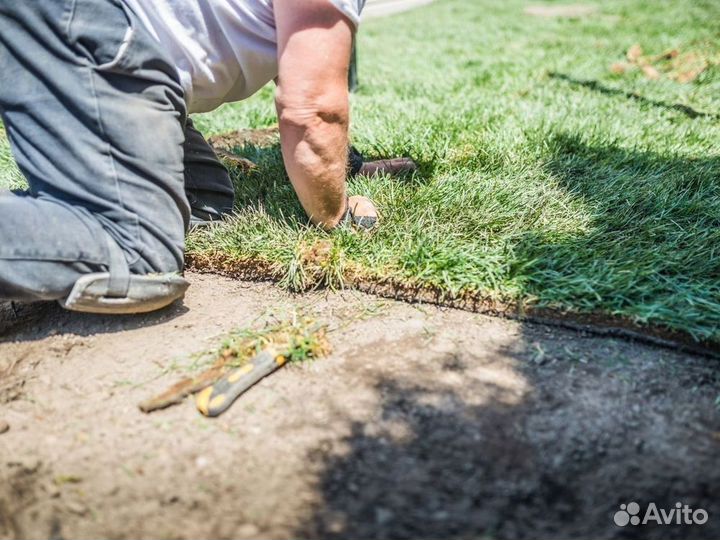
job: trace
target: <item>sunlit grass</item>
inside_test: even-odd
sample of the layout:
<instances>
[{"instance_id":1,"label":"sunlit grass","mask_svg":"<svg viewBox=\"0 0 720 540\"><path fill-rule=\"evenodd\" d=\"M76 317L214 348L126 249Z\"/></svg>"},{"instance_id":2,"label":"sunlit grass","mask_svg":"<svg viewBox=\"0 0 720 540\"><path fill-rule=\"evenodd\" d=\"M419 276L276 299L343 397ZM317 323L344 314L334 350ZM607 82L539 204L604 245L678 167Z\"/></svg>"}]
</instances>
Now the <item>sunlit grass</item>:
<instances>
[{"instance_id":1,"label":"sunlit grass","mask_svg":"<svg viewBox=\"0 0 720 540\"><path fill-rule=\"evenodd\" d=\"M0 189L19 189L26 185L25 181L21 173L18 169L12 157L9 144L3 127L0 123Z\"/></svg>"},{"instance_id":2,"label":"sunlit grass","mask_svg":"<svg viewBox=\"0 0 720 540\"><path fill-rule=\"evenodd\" d=\"M712 66L693 83L683 85L668 79L649 81L638 71L619 76L608 69L636 42L647 51L659 53L671 48L716 55L720 41L720 9L715 2L603 1L599 14L582 19L538 19L523 14L524 2L443 1L415 12L366 24L360 38L360 91L353 99L353 139L368 154L409 155L421 162L421 173L410 179L351 180L351 192L371 196L381 207L384 225L372 236L343 231L327 236L309 227L285 178L278 150L235 149L262 165L251 177L238 177L238 217L230 226L190 240L192 253L221 252L232 257L268 260L286 272L285 283L302 287L303 247L327 238L337 247L334 257L345 269L435 287L453 294L472 291L482 296L568 310L607 313L687 331L700 338L720 339L720 261L718 257L720 213L720 68ZM271 87L249 102L232 105L197 120L209 134L274 123Z\"/></svg>"}]
</instances>

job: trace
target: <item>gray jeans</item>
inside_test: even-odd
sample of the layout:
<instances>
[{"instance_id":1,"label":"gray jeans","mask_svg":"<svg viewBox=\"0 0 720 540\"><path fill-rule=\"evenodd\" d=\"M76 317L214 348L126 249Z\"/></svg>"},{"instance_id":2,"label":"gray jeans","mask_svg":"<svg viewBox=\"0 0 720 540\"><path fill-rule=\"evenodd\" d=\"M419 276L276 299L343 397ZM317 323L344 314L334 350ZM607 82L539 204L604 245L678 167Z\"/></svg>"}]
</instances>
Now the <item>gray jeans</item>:
<instances>
[{"instance_id":1,"label":"gray jeans","mask_svg":"<svg viewBox=\"0 0 720 540\"><path fill-rule=\"evenodd\" d=\"M167 55L120 0L0 0L0 110L15 158L30 187L26 193L0 195L0 299L28 301L65 298L81 274L112 270L120 254L130 271L137 274L180 271L183 267L184 234L189 221L189 207L184 188L185 180L192 184L187 189L218 193L232 201L232 186L226 171L191 123L186 129L186 109L181 86Z\"/></svg>"}]
</instances>

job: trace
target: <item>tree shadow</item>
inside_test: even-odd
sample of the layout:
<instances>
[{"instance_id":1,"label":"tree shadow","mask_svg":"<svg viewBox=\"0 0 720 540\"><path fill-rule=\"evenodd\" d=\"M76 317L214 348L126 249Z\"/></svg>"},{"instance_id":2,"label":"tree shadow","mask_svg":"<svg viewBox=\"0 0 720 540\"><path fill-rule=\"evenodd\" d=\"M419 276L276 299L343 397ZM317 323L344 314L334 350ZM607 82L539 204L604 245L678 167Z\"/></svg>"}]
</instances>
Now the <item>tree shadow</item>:
<instances>
[{"instance_id":1,"label":"tree shadow","mask_svg":"<svg viewBox=\"0 0 720 540\"><path fill-rule=\"evenodd\" d=\"M720 296L720 257L717 253L720 237L720 155L688 156L673 152L659 153L565 132L538 133L530 143L542 149L539 156L551 182L555 182L578 206L577 212L582 212L582 226L570 231L536 230L524 234L513 247L520 265L530 261L541 261L526 265L526 293L565 306L582 307L588 313L621 313L636 329L647 322L658 325L659 337L663 337L663 327L688 330L695 340L714 339L720 326L720 314L712 307ZM547 296L548 276L553 276L553 293ZM667 331L668 339L680 338ZM612 323L613 316L607 315L605 319ZM638 325L630 320L637 316Z\"/></svg>"},{"instance_id":2,"label":"tree shadow","mask_svg":"<svg viewBox=\"0 0 720 540\"><path fill-rule=\"evenodd\" d=\"M596 80L586 80L578 79L566 74L555 72L549 72L548 76L553 79L561 80L575 86L583 87L608 96L622 96L628 99L636 101L642 104L682 113L691 119L700 118L720 119L720 114L699 111L689 106L677 103L670 103L658 100L654 100L637 93L607 86Z\"/></svg>"},{"instance_id":3,"label":"tree shadow","mask_svg":"<svg viewBox=\"0 0 720 540\"><path fill-rule=\"evenodd\" d=\"M369 422L354 421L342 445L347 451L331 451L321 443L306 459L323 469L317 485L320 497L312 515L295 529L295 538L417 539L458 538L711 538L720 534L720 522L712 520L704 526L669 526L617 527L612 518L622 503L633 501L671 509L677 500L713 514L718 508L720 473L715 465L716 442L697 434L697 424L717 430L720 419L710 404L712 391L720 390L720 379L712 378L698 408L683 411L682 420L674 416L673 399L690 398L692 391L683 385L714 368L708 359L694 359L686 372L678 374L678 386L668 383L666 366L644 362L626 364L602 357L596 342L580 348L590 358L586 364L562 354L563 340L555 341L558 350L548 350L545 363L534 363L536 331L529 327L528 333L512 348L498 353L516 357L516 382L509 385L485 361L464 351L422 358L427 368L408 368L404 375L379 374L373 388L379 397L378 409Z\"/></svg>"},{"instance_id":4,"label":"tree shadow","mask_svg":"<svg viewBox=\"0 0 720 540\"><path fill-rule=\"evenodd\" d=\"M541 136L546 150L544 157L547 170L560 181L569 192L592 200L599 204L604 213L618 212L617 201L633 197L647 201L647 205L636 210L656 211L667 210L656 206L657 198L673 194L686 197L702 195L704 191L713 191L720 186L720 154L701 157L687 157L680 154L661 154L635 148L622 147L611 142L601 143L588 142L580 135L561 132ZM609 185L612 191L613 198L607 198Z\"/></svg>"},{"instance_id":5,"label":"tree shadow","mask_svg":"<svg viewBox=\"0 0 720 540\"><path fill-rule=\"evenodd\" d=\"M720 154L701 157L659 154L654 152L622 147L612 143L594 144L575 134L555 133L543 139L546 149L545 168L567 193L583 202L591 219L591 232L586 240L591 242L599 236L613 238L619 256L625 248L627 253L651 246L655 255L651 262L665 261L657 271L705 279L720 277L720 257L714 257L711 242L720 240L720 218L718 200L720 192Z\"/></svg>"}]
</instances>

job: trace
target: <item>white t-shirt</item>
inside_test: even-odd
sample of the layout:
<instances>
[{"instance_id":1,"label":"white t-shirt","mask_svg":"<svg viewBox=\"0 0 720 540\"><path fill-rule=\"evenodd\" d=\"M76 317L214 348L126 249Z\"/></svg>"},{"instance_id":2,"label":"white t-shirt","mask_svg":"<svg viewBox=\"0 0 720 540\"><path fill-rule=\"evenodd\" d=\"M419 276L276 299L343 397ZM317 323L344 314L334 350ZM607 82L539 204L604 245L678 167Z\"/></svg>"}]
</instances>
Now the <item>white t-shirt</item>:
<instances>
[{"instance_id":1,"label":"white t-shirt","mask_svg":"<svg viewBox=\"0 0 720 540\"><path fill-rule=\"evenodd\" d=\"M174 61L184 90L189 113L210 111L224 103L246 99L278 75L277 56L277 38L272 0L124 0L154 37L165 46ZM366 0L329 0L357 26Z\"/></svg>"}]
</instances>

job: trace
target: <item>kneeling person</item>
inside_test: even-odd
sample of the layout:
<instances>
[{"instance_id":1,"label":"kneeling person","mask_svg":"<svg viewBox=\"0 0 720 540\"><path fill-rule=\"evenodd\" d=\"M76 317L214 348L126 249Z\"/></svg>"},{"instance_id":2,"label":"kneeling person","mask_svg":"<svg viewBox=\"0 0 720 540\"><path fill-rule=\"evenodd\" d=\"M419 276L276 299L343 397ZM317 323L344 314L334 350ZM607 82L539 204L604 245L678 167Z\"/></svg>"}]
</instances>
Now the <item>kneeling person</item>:
<instances>
[{"instance_id":1,"label":"kneeling person","mask_svg":"<svg viewBox=\"0 0 720 540\"><path fill-rule=\"evenodd\" d=\"M0 3L0 71L6 84L0 85L0 110L16 161L29 183L28 192L0 195L0 299L22 301L59 300L69 309L114 313L147 311L161 307L182 296L188 284L179 276L183 268L184 235L192 218L212 220L232 208L233 192L229 177L209 146L188 120L189 113L210 111L224 103L246 99L274 78L277 83L276 100L283 158L293 187L312 222L329 230L350 219L373 222L377 215L371 201L346 194L349 114L347 76L352 38L365 0L61 0L56 2L30 1Z\"/></svg>"}]
</instances>

